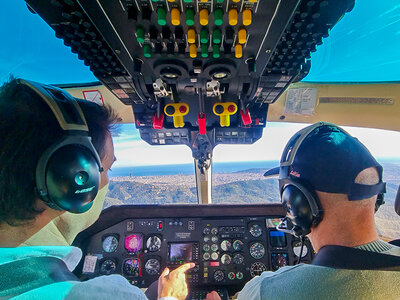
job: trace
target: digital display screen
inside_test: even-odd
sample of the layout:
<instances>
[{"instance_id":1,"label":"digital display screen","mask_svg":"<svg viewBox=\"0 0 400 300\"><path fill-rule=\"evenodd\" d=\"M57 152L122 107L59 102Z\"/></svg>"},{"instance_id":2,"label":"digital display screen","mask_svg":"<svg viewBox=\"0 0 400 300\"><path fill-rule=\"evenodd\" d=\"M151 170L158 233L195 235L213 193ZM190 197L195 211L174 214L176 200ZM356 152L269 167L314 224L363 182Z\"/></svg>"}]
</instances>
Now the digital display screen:
<instances>
[{"instance_id":1,"label":"digital display screen","mask_svg":"<svg viewBox=\"0 0 400 300\"><path fill-rule=\"evenodd\" d=\"M143 239L142 235L138 234L133 234L128 236L127 236L124 243L125 247L126 250L131 253L135 253L143 249Z\"/></svg>"},{"instance_id":2,"label":"digital display screen","mask_svg":"<svg viewBox=\"0 0 400 300\"><path fill-rule=\"evenodd\" d=\"M276 227L281 221L281 219L279 218L269 218L271 219L266 219L266 226L269 228L276 228Z\"/></svg>"},{"instance_id":3,"label":"digital display screen","mask_svg":"<svg viewBox=\"0 0 400 300\"><path fill-rule=\"evenodd\" d=\"M169 257L169 261L174 262L187 262L192 261L192 257L193 245L192 243L173 243L168 246L170 246Z\"/></svg>"},{"instance_id":4,"label":"digital display screen","mask_svg":"<svg viewBox=\"0 0 400 300\"><path fill-rule=\"evenodd\" d=\"M286 237L284 232L278 231L270 231L269 233L271 246L274 247L286 247L287 245Z\"/></svg>"}]
</instances>

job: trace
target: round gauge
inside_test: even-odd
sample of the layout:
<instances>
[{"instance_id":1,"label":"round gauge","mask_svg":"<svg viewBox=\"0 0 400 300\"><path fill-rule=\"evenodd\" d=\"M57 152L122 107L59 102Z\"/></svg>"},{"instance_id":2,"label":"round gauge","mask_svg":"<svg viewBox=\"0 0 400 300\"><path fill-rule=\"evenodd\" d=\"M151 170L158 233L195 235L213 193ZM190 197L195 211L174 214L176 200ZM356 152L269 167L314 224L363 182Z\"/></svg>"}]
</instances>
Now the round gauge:
<instances>
[{"instance_id":1,"label":"round gauge","mask_svg":"<svg viewBox=\"0 0 400 300\"><path fill-rule=\"evenodd\" d=\"M244 275L241 271L238 271L236 274L236 278L239 280L243 279Z\"/></svg>"},{"instance_id":2,"label":"round gauge","mask_svg":"<svg viewBox=\"0 0 400 300\"><path fill-rule=\"evenodd\" d=\"M239 251L243 249L243 242L240 240L235 240L233 243L233 248L235 251Z\"/></svg>"},{"instance_id":3,"label":"round gauge","mask_svg":"<svg viewBox=\"0 0 400 300\"><path fill-rule=\"evenodd\" d=\"M203 230L203 234L206 235L210 234L210 228L209 227L205 227Z\"/></svg>"},{"instance_id":4,"label":"round gauge","mask_svg":"<svg viewBox=\"0 0 400 300\"><path fill-rule=\"evenodd\" d=\"M230 280L234 280L235 278L235 273L234 272L230 272L228 273L228 277Z\"/></svg>"},{"instance_id":5,"label":"round gauge","mask_svg":"<svg viewBox=\"0 0 400 300\"><path fill-rule=\"evenodd\" d=\"M221 263L225 265L229 265L230 264L232 259L230 255L228 254L223 254L221 257Z\"/></svg>"},{"instance_id":6,"label":"round gauge","mask_svg":"<svg viewBox=\"0 0 400 300\"><path fill-rule=\"evenodd\" d=\"M213 243L217 243L218 241L218 237L216 236L212 236L211 240L212 240Z\"/></svg>"},{"instance_id":7,"label":"round gauge","mask_svg":"<svg viewBox=\"0 0 400 300\"><path fill-rule=\"evenodd\" d=\"M112 259L108 259L104 261L103 261L100 268L100 273L108 275L114 273L116 269L116 265L115 261L111 260Z\"/></svg>"},{"instance_id":8,"label":"round gauge","mask_svg":"<svg viewBox=\"0 0 400 300\"><path fill-rule=\"evenodd\" d=\"M162 242L161 241L160 237L156 235L149 237L146 242L146 246L149 251L154 252L160 250Z\"/></svg>"},{"instance_id":9,"label":"round gauge","mask_svg":"<svg viewBox=\"0 0 400 300\"><path fill-rule=\"evenodd\" d=\"M213 251L217 251L218 249L218 245L216 244L212 244L211 247L212 252Z\"/></svg>"},{"instance_id":10,"label":"round gauge","mask_svg":"<svg viewBox=\"0 0 400 300\"><path fill-rule=\"evenodd\" d=\"M301 247L301 242L299 241L295 241L293 244L293 251L297 258L298 256L299 258ZM304 245L302 254L302 258L304 258L308 253L308 249L306 245Z\"/></svg>"},{"instance_id":11,"label":"round gauge","mask_svg":"<svg viewBox=\"0 0 400 300\"><path fill-rule=\"evenodd\" d=\"M211 259L215 261L216 260L218 259L218 253L214 252L211 254Z\"/></svg>"},{"instance_id":12,"label":"round gauge","mask_svg":"<svg viewBox=\"0 0 400 300\"><path fill-rule=\"evenodd\" d=\"M282 253L276 254L278 253L273 253L271 257L271 261L272 267L273 270L277 270L282 267L287 265L288 263L287 258L287 254L280 254Z\"/></svg>"},{"instance_id":13,"label":"round gauge","mask_svg":"<svg viewBox=\"0 0 400 300\"><path fill-rule=\"evenodd\" d=\"M207 252L210 250L210 245L206 244L203 245L203 249L206 253Z\"/></svg>"},{"instance_id":14,"label":"round gauge","mask_svg":"<svg viewBox=\"0 0 400 300\"><path fill-rule=\"evenodd\" d=\"M210 241L210 237L208 236L204 236L203 241L205 242L209 242Z\"/></svg>"},{"instance_id":15,"label":"round gauge","mask_svg":"<svg viewBox=\"0 0 400 300\"><path fill-rule=\"evenodd\" d=\"M256 259L260 259L264 256L265 252L265 248L264 247L261 243L257 242L255 243L253 243L250 247L250 253L252 257Z\"/></svg>"},{"instance_id":16,"label":"round gauge","mask_svg":"<svg viewBox=\"0 0 400 300\"><path fill-rule=\"evenodd\" d=\"M222 250L225 251L230 251L232 246L231 242L227 240L225 240L221 242L221 246L220 244Z\"/></svg>"},{"instance_id":17,"label":"round gauge","mask_svg":"<svg viewBox=\"0 0 400 300\"><path fill-rule=\"evenodd\" d=\"M137 259L128 259L124 261L123 267L123 271L125 275L131 276L135 276L135 277L139 276L139 263Z\"/></svg>"},{"instance_id":18,"label":"round gauge","mask_svg":"<svg viewBox=\"0 0 400 300\"><path fill-rule=\"evenodd\" d=\"M258 224L254 224L250 227L249 231L253 237L260 237L262 234L262 227Z\"/></svg>"},{"instance_id":19,"label":"round gauge","mask_svg":"<svg viewBox=\"0 0 400 300\"><path fill-rule=\"evenodd\" d=\"M159 273L160 269L160 263L158 259L152 258L148 260L147 261L145 264L145 271L150 275L156 275Z\"/></svg>"},{"instance_id":20,"label":"round gauge","mask_svg":"<svg viewBox=\"0 0 400 300\"><path fill-rule=\"evenodd\" d=\"M117 248L118 244L118 239L114 235L110 235L106 237L105 237L102 244L103 250L108 253L115 252Z\"/></svg>"},{"instance_id":21,"label":"round gauge","mask_svg":"<svg viewBox=\"0 0 400 300\"><path fill-rule=\"evenodd\" d=\"M216 282L220 282L224 280L225 276L224 272L221 270L216 270L214 273L214 279Z\"/></svg>"},{"instance_id":22,"label":"round gauge","mask_svg":"<svg viewBox=\"0 0 400 300\"><path fill-rule=\"evenodd\" d=\"M211 234L216 235L218 234L218 229L215 227L214 226L211 230Z\"/></svg>"},{"instance_id":23,"label":"round gauge","mask_svg":"<svg viewBox=\"0 0 400 300\"><path fill-rule=\"evenodd\" d=\"M210 258L210 254L208 253L204 253L203 256L204 261L205 260L209 260Z\"/></svg>"},{"instance_id":24,"label":"round gauge","mask_svg":"<svg viewBox=\"0 0 400 300\"><path fill-rule=\"evenodd\" d=\"M236 254L233 256L233 260L234 264L242 264L244 261L244 256L241 254Z\"/></svg>"},{"instance_id":25,"label":"round gauge","mask_svg":"<svg viewBox=\"0 0 400 300\"><path fill-rule=\"evenodd\" d=\"M255 262L257 263L253 263L250 268L250 275L253 277L261 275L261 273L267 270L266 266L263 263L259 262Z\"/></svg>"}]
</instances>

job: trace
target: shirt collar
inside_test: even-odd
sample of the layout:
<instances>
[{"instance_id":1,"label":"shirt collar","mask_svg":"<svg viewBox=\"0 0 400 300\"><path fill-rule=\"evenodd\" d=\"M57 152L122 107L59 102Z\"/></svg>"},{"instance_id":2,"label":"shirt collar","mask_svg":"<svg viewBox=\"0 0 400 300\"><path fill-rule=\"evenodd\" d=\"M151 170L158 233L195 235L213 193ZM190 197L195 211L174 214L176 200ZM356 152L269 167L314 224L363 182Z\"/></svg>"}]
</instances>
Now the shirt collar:
<instances>
[{"instance_id":1,"label":"shirt collar","mask_svg":"<svg viewBox=\"0 0 400 300\"><path fill-rule=\"evenodd\" d=\"M69 270L69 271L73 271L76 267L80 261L82 256L82 252L79 248L70 246L31 246L27 247L7 248L0 248L0 265L15 261L26 259L32 257L54 257L63 260Z\"/></svg>"},{"instance_id":2,"label":"shirt collar","mask_svg":"<svg viewBox=\"0 0 400 300\"><path fill-rule=\"evenodd\" d=\"M367 251L375 252L380 253L387 251L388 251L393 248L393 245L390 244L379 239L378 240L365 244L359 246L353 247L355 248Z\"/></svg>"}]
</instances>

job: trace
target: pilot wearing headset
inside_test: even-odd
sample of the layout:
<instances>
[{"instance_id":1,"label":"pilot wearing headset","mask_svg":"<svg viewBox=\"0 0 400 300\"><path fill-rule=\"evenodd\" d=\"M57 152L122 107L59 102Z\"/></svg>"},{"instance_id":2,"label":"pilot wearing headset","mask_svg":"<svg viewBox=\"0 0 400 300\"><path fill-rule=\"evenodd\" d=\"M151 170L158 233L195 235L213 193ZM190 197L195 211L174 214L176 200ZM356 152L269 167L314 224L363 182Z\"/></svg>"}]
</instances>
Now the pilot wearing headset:
<instances>
[{"instance_id":1,"label":"pilot wearing headset","mask_svg":"<svg viewBox=\"0 0 400 300\"><path fill-rule=\"evenodd\" d=\"M279 167L267 171L265 176L279 175L279 185L282 203L287 207L287 216L277 229L292 233L303 240L307 235L317 253L311 265L302 264L284 267L275 272L265 272L248 282L238 296L237 300L285 299L400 299L400 248L381 240L378 235L375 224L374 213L383 202L383 194L385 190L385 184L382 180L382 168L363 144L336 125L322 122L305 128L294 135L289 141L284 150ZM207 299L219 299L218 295L214 292L208 294Z\"/></svg>"},{"instance_id":2,"label":"pilot wearing headset","mask_svg":"<svg viewBox=\"0 0 400 300\"><path fill-rule=\"evenodd\" d=\"M108 185L107 173L115 160L113 144L110 129L116 119L113 113L106 108L93 103L76 99L64 91L55 87L19 79L13 79L0 88L0 299L6 299L17 296L27 299L147 299L141 290L131 285L124 277L118 275L102 276L82 283L72 272L80 261L82 256L81 249L70 246L77 234L95 222L101 212ZM184 272L194 265L186 264L171 272L167 269L161 274L158 285L158 298L184 300L188 292Z\"/></svg>"}]
</instances>

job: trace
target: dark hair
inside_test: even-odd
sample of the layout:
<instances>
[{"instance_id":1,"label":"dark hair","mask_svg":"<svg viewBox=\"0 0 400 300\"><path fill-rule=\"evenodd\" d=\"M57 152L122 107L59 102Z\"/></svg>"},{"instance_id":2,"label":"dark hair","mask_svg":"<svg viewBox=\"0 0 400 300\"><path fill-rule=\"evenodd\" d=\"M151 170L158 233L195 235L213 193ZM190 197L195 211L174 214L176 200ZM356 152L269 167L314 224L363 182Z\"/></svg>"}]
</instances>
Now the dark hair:
<instances>
[{"instance_id":1,"label":"dark hair","mask_svg":"<svg viewBox=\"0 0 400 300\"><path fill-rule=\"evenodd\" d=\"M35 207L35 202L38 197L35 190L35 172L38 161L44 151L64 134L51 110L37 94L27 86L18 83L16 79L11 77L9 82L4 84L0 89L0 223L5 222L11 225L17 225L34 219L40 212ZM104 157L104 147L107 136L116 120L116 116L110 108L100 106L91 102L80 100L78 101L87 121L92 142L100 157Z\"/></svg>"}]
</instances>

